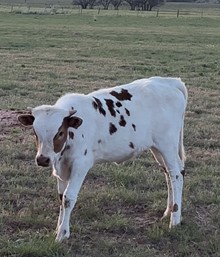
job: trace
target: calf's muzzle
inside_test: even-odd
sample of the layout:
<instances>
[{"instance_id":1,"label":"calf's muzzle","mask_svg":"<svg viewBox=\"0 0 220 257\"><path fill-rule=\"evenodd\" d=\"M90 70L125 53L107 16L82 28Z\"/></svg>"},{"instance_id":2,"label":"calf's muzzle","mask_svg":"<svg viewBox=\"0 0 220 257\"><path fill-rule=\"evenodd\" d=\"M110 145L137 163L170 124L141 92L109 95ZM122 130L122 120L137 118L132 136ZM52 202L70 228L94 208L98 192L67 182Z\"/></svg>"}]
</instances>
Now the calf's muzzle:
<instances>
[{"instance_id":1,"label":"calf's muzzle","mask_svg":"<svg viewBox=\"0 0 220 257\"><path fill-rule=\"evenodd\" d=\"M36 157L36 162L38 166L48 167L50 163L50 159L49 158L42 155Z\"/></svg>"}]
</instances>

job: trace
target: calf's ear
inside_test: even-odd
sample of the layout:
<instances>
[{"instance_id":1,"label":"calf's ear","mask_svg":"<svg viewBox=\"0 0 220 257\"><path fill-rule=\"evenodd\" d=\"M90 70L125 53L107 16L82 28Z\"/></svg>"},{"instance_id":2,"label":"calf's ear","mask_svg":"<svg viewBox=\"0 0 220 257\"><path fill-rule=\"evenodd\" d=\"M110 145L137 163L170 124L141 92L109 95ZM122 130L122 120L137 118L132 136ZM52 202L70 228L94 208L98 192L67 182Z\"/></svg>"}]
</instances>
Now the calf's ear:
<instances>
[{"instance_id":1,"label":"calf's ear","mask_svg":"<svg viewBox=\"0 0 220 257\"><path fill-rule=\"evenodd\" d=\"M33 115L29 114L23 114L18 116L18 120L22 125L27 126L32 126L35 118L34 117Z\"/></svg>"},{"instance_id":2,"label":"calf's ear","mask_svg":"<svg viewBox=\"0 0 220 257\"><path fill-rule=\"evenodd\" d=\"M72 117L68 117L67 121L68 125L68 127L72 127L76 129L80 126L81 126L81 125L83 121L81 118L74 116Z\"/></svg>"}]
</instances>

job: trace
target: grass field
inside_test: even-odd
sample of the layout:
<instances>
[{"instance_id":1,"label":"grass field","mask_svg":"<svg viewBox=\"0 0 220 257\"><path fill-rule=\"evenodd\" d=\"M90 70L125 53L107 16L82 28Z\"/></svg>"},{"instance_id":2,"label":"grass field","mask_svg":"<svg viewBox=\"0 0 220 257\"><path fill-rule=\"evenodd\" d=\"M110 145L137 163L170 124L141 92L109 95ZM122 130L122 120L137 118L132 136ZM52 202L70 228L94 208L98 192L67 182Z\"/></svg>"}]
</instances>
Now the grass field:
<instances>
[{"instance_id":1,"label":"grass field","mask_svg":"<svg viewBox=\"0 0 220 257\"><path fill-rule=\"evenodd\" d=\"M55 230L59 206L57 199L56 180L50 176L50 169L37 168L34 163L35 149L32 131L16 126L6 131L1 129L0 146L0 256L47 257L112 257L191 256L220 256L220 174L220 107L219 103L220 87L219 57L220 53L220 18L202 18L144 17L133 15L101 15L97 17L92 13L85 15L76 14L68 15L29 15L0 12L0 109L15 109L24 110L28 106L34 106L46 103L54 103L59 96L69 91L87 93L96 89L129 82L135 79L157 75L181 77L188 87L189 97L185 128L185 144L187 155L185 183L183 201L183 225L170 231L168 227L168 220L159 221L166 205L167 190L164 176L148 153L144 154L137 159L118 166L107 164L95 166L88 175L82 189L71 219L71 238L62 244L55 243L53 232Z\"/></svg>"}]
</instances>

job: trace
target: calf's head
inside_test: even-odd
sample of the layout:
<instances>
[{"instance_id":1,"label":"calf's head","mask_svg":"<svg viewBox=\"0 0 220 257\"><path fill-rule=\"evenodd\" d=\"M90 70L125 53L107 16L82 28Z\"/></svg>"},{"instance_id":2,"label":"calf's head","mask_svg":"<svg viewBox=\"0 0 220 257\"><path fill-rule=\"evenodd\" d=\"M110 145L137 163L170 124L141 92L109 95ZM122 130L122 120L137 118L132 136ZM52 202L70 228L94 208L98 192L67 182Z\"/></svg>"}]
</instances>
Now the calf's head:
<instances>
[{"instance_id":1,"label":"calf's head","mask_svg":"<svg viewBox=\"0 0 220 257\"><path fill-rule=\"evenodd\" d=\"M42 105L31 110L31 114L25 114L18 116L18 120L25 126L32 126L36 137L37 153L35 158L37 165L46 167L50 165L50 163L54 164L57 158L62 152L66 146L66 142L69 136L68 130L71 128L77 129L82 123L82 121L79 117L73 116L77 111L70 111L62 109L57 108L53 106L46 105Z\"/></svg>"}]
</instances>

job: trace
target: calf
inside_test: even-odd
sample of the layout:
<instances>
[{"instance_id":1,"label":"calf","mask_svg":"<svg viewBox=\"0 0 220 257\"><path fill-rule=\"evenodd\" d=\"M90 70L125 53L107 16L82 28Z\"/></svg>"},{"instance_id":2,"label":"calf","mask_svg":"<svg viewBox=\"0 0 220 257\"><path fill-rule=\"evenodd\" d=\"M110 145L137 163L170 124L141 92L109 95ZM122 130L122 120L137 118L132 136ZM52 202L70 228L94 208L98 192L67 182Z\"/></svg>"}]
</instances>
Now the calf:
<instances>
[{"instance_id":1,"label":"calf","mask_svg":"<svg viewBox=\"0 0 220 257\"><path fill-rule=\"evenodd\" d=\"M183 82L177 78L152 77L148 79L141 79L128 84L96 91L87 95L81 94L67 94L58 99L54 105L44 105L31 109L31 114L19 115L18 120L25 126L32 126L36 137L37 147L36 161L37 165L46 167L52 164L53 174L57 179L58 185L58 191L61 201L60 211L58 220L56 241L61 241L70 235L69 225L70 215L76 202L79 191L87 173L95 163L109 161L120 163L138 154L147 149L150 149L159 165L163 168L168 188L167 206L163 217L170 215L170 227L177 225L181 222L181 205L185 157L183 143L183 132L184 116L187 103L187 90Z\"/></svg>"}]
</instances>

